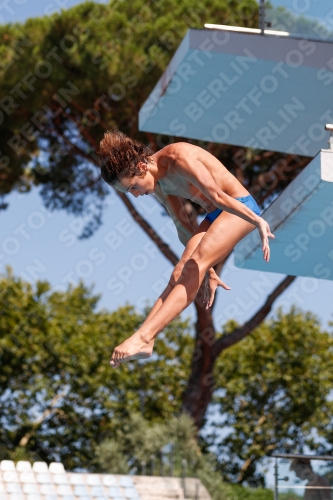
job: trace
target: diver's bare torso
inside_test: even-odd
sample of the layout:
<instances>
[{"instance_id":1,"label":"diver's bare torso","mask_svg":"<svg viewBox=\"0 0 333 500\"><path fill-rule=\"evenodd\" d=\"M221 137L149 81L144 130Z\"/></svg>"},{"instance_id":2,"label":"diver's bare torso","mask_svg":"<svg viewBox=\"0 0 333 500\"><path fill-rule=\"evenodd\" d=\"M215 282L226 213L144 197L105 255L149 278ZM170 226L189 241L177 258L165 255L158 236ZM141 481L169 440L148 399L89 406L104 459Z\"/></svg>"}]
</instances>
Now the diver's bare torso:
<instances>
[{"instance_id":1,"label":"diver's bare torso","mask_svg":"<svg viewBox=\"0 0 333 500\"><path fill-rule=\"evenodd\" d=\"M177 156L185 155L201 162L208 170L216 183L225 193L233 198L247 196L250 194L235 177L223 166L223 164L212 155L200 147L186 143L180 142L165 147L153 156L157 163L158 168L165 171L165 175L158 182L156 187L157 195L160 188L163 194L174 195L189 199L202 206L207 213L214 211L216 207L199 189L186 179L182 175L180 170L177 166Z\"/></svg>"}]
</instances>

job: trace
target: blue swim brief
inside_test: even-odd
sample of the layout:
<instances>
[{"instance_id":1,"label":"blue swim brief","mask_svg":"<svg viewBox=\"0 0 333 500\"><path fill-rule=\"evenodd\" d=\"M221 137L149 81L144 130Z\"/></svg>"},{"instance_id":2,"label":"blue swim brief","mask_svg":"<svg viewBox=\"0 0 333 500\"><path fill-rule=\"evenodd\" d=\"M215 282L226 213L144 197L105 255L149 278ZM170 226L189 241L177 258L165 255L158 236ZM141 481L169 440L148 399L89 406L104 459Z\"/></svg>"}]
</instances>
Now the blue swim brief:
<instances>
[{"instance_id":1,"label":"blue swim brief","mask_svg":"<svg viewBox=\"0 0 333 500\"><path fill-rule=\"evenodd\" d=\"M256 202L252 196L248 195L249 196L234 198L244 204L253 211L256 215L260 215L260 210ZM204 219L207 220L211 223L221 214L223 210L218 208L212 212L207 214Z\"/></svg>"}]
</instances>

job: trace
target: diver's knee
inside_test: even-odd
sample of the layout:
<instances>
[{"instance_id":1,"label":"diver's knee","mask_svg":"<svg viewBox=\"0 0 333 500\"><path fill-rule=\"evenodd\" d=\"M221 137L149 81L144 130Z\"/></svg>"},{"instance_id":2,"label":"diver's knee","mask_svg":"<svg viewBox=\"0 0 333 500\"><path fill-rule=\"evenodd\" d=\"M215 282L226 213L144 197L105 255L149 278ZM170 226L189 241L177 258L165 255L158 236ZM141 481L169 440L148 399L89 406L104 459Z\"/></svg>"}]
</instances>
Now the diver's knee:
<instances>
[{"instance_id":1,"label":"diver's knee","mask_svg":"<svg viewBox=\"0 0 333 500\"><path fill-rule=\"evenodd\" d=\"M175 266L175 267L171 275L170 280L170 284L174 284L177 282L181 275L184 267L184 264L180 262Z\"/></svg>"},{"instance_id":2,"label":"diver's knee","mask_svg":"<svg viewBox=\"0 0 333 500\"><path fill-rule=\"evenodd\" d=\"M209 259L207 259L207 252L205 252L205 249L200 248L200 244L195 250L191 256L191 260L194 264L195 262L195 267L201 272L205 273L211 266L210 267Z\"/></svg>"}]
</instances>

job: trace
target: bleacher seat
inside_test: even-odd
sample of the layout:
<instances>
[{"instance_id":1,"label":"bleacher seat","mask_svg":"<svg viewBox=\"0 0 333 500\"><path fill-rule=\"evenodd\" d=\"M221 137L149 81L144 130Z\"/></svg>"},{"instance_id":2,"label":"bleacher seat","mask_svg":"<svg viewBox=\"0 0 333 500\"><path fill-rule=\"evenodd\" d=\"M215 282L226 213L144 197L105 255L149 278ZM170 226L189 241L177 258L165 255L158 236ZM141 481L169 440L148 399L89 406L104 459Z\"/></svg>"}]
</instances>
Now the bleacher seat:
<instances>
[{"instance_id":1,"label":"bleacher seat","mask_svg":"<svg viewBox=\"0 0 333 500\"><path fill-rule=\"evenodd\" d=\"M19 477L16 471L6 471L2 473L2 478L4 482L18 483L19 481Z\"/></svg>"},{"instance_id":2,"label":"bleacher seat","mask_svg":"<svg viewBox=\"0 0 333 500\"><path fill-rule=\"evenodd\" d=\"M128 476L121 476L119 480L120 485L124 487L133 487L134 485L132 479Z\"/></svg>"},{"instance_id":3,"label":"bleacher seat","mask_svg":"<svg viewBox=\"0 0 333 500\"><path fill-rule=\"evenodd\" d=\"M36 483L36 477L34 473L32 472L21 472L19 475L19 479L21 483Z\"/></svg>"},{"instance_id":4,"label":"bleacher seat","mask_svg":"<svg viewBox=\"0 0 333 500\"><path fill-rule=\"evenodd\" d=\"M51 462L49 466L49 470L51 473L62 474L66 472L62 463L56 462Z\"/></svg>"},{"instance_id":5,"label":"bleacher seat","mask_svg":"<svg viewBox=\"0 0 333 500\"><path fill-rule=\"evenodd\" d=\"M75 496L80 497L82 497L89 496L89 492L86 486L80 485L76 485L74 488L74 492Z\"/></svg>"},{"instance_id":6,"label":"bleacher seat","mask_svg":"<svg viewBox=\"0 0 333 500\"><path fill-rule=\"evenodd\" d=\"M23 494L21 493L13 493L9 494L9 499L12 500L25 500L25 498Z\"/></svg>"},{"instance_id":7,"label":"bleacher seat","mask_svg":"<svg viewBox=\"0 0 333 500\"><path fill-rule=\"evenodd\" d=\"M29 484L23 484L22 488L24 493L27 494L38 494L38 489L37 484L27 483Z\"/></svg>"},{"instance_id":8,"label":"bleacher seat","mask_svg":"<svg viewBox=\"0 0 333 500\"><path fill-rule=\"evenodd\" d=\"M70 484L75 485L84 485L85 483L85 479L84 474L74 473L70 474L69 475L69 480Z\"/></svg>"},{"instance_id":9,"label":"bleacher seat","mask_svg":"<svg viewBox=\"0 0 333 500\"><path fill-rule=\"evenodd\" d=\"M32 468L34 472L39 473L37 472L41 473L48 472L48 468L47 463L39 461L35 462L34 461Z\"/></svg>"},{"instance_id":10,"label":"bleacher seat","mask_svg":"<svg viewBox=\"0 0 333 500\"><path fill-rule=\"evenodd\" d=\"M2 460L0 463L0 469L3 471L15 471L15 465L14 461L10 460Z\"/></svg>"},{"instance_id":11,"label":"bleacher seat","mask_svg":"<svg viewBox=\"0 0 333 500\"><path fill-rule=\"evenodd\" d=\"M51 475L47 473L38 473L36 477L37 481L37 483L42 484L50 484L53 482L52 479Z\"/></svg>"},{"instance_id":12,"label":"bleacher seat","mask_svg":"<svg viewBox=\"0 0 333 500\"><path fill-rule=\"evenodd\" d=\"M19 483L14 483L8 482L10 483L6 483L6 488L7 493L20 493L22 492L21 487Z\"/></svg>"},{"instance_id":13,"label":"bleacher seat","mask_svg":"<svg viewBox=\"0 0 333 500\"><path fill-rule=\"evenodd\" d=\"M134 488L125 488L124 491L125 497L126 499L137 500L140 498L136 489Z\"/></svg>"},{"instance_id":14,"label":"bleacher seat","mask_svg":"<svg viewBox=\"0 0 333 500\"><path fill-rule=\"evenodd\" d=\"M103 475L102 478L102 483L106 486L116 486L118 484L117 481L116 477L112 475Z\"/></svg>"},{"instance_id":15,"label":"bleacher seat","mask_svg":"<svg viewBox=\"0 0 333 500\"><path fill-rule=\"evenodd\" d=\"M16 470L20 472L22 472L31 471L32 468L30 462L26 461L18 461L16 465Z\"/></svg>"},{"instance_id":16,"label":"bleacher seat","mask_svg":"<svg viewBox=\"0 0 333 500\"><path fill-rule=\"evenodd\" d=\"M3 460L0 464L0 500L185 500L180 479L144 476L130 476L110 474L68 473L64 470L63 465L56 462L51 463L49 467L45 462L36 462L31 466L29 462L21 461L16 464L9 460ZM200 500L209 500L209 495L205 493L204 496L200 495Z\"/></svg>"},{"instance_id":17,"label":"bleacher seat","mask_svg":"<svg viewBox=\"0 0 333 500\"><path fill-rule=\"evenodd\" d=\"M56 473L54 474L53 475L53 480L55 484L62 485L66 485L69 483L67 474L65 473Z\"/></svg>"},{"instance_id":18,"label":"bleacher seat","mask_svg":"<svg viewBox=\"0 0 333 500\"><path fill-rule=\"evenodd\" d=\"M100 485L101 485L101 481L99 475L97 474L87 474L86 477L86 481L87 485L95 486Z\"/></svg>"},{"instance_id":19,"label":"bleacher seat","mask_svg":"<svg viewBox=\"0 0 333 500\"><path fill-rule=\"evenodd\" d=\"M44 495L56 495L56 491L54 486L52 485L54 484L42 484L40 487L40 492Z\"/></svg>"},{"instance_id":20,"label":"bleacher seat","mask_svg":"<svg viewBox=\"0 0 333 500\"><path fill-rule=\"evenodd\" d=\"M116 500L120 499L124 499L124 495L123 494L119 488L120 487L114 486L110 486L108 492L108 496Z\"/></svg>"},{"instance_id":21,"label":"bleacher seat","mask_svg":"<svg viewBox=\"0 0 333 500\"><path fill-rule=\"evenodd\" d=\"M64 496L72 496L73 494L73 492L71 486L68 484L61 484L57 486L57 491L59 495Z\"/></svg>"},{"instance_id":22,"label":"bleacher seat","mask_svg":"<svg viewBox=\"0 0 333 500\"><path fill-rule=\"evenodd\" d=\"M90 489L91 496L95 497L93 498L103 497L105 496L103 487L99 486L92 486Z\"/></svg>"}]
</instances>

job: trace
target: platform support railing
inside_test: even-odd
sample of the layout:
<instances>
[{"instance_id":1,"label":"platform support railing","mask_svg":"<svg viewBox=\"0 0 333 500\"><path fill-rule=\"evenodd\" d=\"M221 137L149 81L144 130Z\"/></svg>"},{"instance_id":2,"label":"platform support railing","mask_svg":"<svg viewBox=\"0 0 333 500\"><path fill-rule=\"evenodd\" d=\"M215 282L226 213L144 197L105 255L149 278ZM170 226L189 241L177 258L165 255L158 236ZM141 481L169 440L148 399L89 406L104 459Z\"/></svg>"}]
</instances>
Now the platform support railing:
<instances>
[{"instance_id":1,"label":"platform support railing","mask_svg":"<svg viewBox=\"0 0 333 500\"><path fill-rule=\"evenodd\" d=\"M265 0L260 0L259 11L259 27L261 31L261 35L264 35L265 29Z\"/></svg>"},{"instance_id":2,"label":"platform support railing","mask_svg":"<svg viewBox=\"0 0 333 500\"><path fill-rule=\"evenodd\" d=\"M333 124L326 124L325 127L326 130L330 131L330 136L328 140L328 149L329 149L333 151Z\"/></svg>"},{"instance_id":3,"label":"platform support railing","mask_svg":"<svg viewBox=\"0 0 333 500\"><path fill-rule=\"evenodd\" d=\"M186 488L186 484L187 470L187 461L186 459L182 459L182 487L184 494L185 499L187 494Z\"/></svg>"},{"instance_id":4,"label":"platform support railing","mask_svg":"<svg viewBox=\"0 0 333 500\"><path fill-rule=\"evenodd\" d=\"M278 500L278 458L275 458L274 475L275 479L274 496L274 500Z\"/></svg>"}]
</instances>

